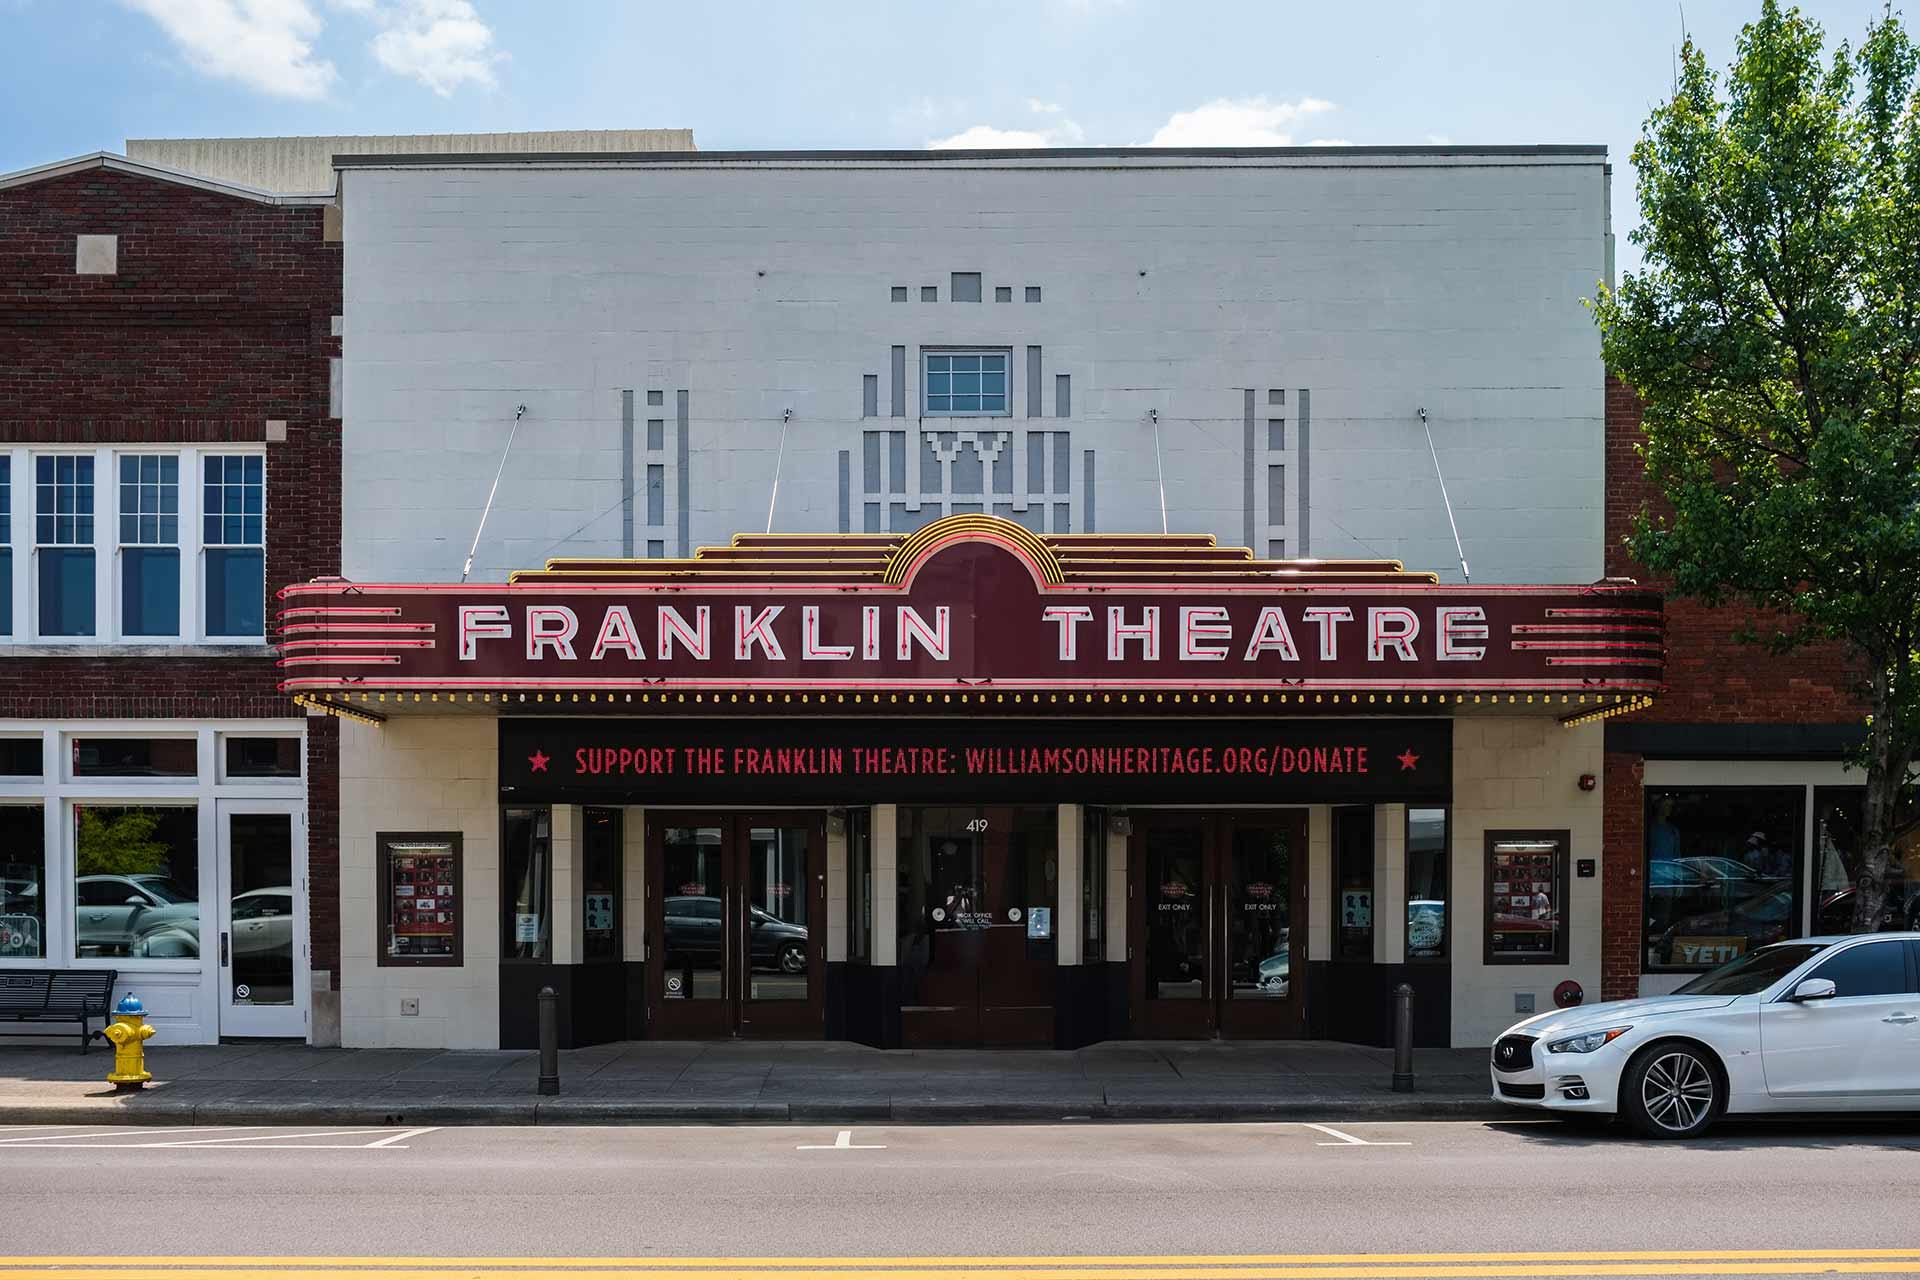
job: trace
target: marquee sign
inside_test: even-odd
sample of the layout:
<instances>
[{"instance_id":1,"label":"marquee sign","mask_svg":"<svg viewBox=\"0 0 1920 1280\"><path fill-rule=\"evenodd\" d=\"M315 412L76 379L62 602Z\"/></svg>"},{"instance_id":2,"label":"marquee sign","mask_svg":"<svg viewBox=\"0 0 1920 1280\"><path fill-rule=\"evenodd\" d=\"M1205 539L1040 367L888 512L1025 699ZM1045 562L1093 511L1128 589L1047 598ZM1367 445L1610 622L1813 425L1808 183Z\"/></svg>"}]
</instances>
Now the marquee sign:
<instances>
[{"instance_id":1,"label":"marquee sign","mask_svg":"<svg viewBox=\"0 0 1920 1280\"><path fill-rule=\"evenodd\" d=\"M799 732L792 721L762 718L507 718L499 720L500 790L505 801L549 803L835 805L882 793L898 803L1054 803L1064 794L1090 804L1446 803L1451 795L1451 720L1426 718L1207 720L1193 718L1078 721L1038 719L838 719L811 721Z\"/></svg>"},{"instance_id":2,"label":"marquee sign","mask_svg":"<svg viewBox=\"0 0 1920 1280\"><path fill-rule=\"evenodd\" d=\"M1660 596L1626 582L1564 587L1448 587L1389 562L1265 562L1202 538L1040 537L1001 519L965 515L938 522L909 537L744 538L686 561L558 562L502 585L362 584L323 580L282 590L280 658L287 691L362 690L458 691L843 690L1048 691L1189 690L1503 691L1649 694L1662 683L1663 628Z\"/></svg>"}]
</instances>

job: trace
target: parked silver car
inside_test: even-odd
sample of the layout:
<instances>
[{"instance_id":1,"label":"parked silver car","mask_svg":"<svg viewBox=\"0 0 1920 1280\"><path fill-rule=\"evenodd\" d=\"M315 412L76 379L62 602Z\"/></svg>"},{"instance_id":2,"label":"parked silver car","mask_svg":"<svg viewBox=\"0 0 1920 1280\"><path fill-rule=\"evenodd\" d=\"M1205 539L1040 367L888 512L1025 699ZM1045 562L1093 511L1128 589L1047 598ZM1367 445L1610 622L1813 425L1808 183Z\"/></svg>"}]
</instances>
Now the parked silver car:
<instances>
[{"instance_id":1,"label":"parked silver car","mask_svg":"<svg viewBox=\"0 0 1920 1280\"><path fill-rule=\"evenodd\" d=\"M193 958L199 955L199 906L193 889L159 874L121 875L83 875L76 880L76 950L80 956L130 956L152 958Z\"/></svg>"}]
</instances>

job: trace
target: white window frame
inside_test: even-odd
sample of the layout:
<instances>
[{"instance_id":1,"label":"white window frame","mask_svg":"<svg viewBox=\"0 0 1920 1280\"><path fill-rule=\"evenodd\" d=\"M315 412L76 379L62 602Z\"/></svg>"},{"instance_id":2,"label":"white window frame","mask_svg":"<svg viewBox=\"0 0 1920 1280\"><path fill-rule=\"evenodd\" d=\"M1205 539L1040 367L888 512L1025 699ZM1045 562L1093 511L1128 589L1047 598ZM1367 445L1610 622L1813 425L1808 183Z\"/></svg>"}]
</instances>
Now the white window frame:
<instances>
[{"instance_id":1,"label":"white window frame","mask_svg":"<svg viewBox=\"0 0 1920 1280\"><path fill-rule=\"evenodd\" d=\"M268 652L268 636L225 636L207 631L204 607L207 556L202 517L203 461L207 456L256 456L262 458L262 553L271 512L265 445L245 443L187 446L128 444L79 447L48 444L0 446L11 462L14 530L24 529L29 536L8 541L13 548L13 631L0 637L0 652L23 646L83 648L117 645L246 647ZM180 634L176 636L125 635L121 613L123 564L120 537L119 457L163 454L179 458L178 547L180 558ZM39 545L37 535L37 494L36 459L43 456L92 454L94 464L93 543L95 578L95 634L86 637L42 635L38 610ZM21 525L18 509L24 491L27 524ZM263 631L271 630L263 605Z\"/></svg>"},{"instance_id":2,"label":"white window frame","mask_svg":"<svg viewBox=\"0 0 1920 1280\"><path fill-rule=\"evenodd\" d=\"M1007 348L967 347L922 347L921 351L920 408L922 418L1008 418L1012 416L1014 398L1012 350ZM935 358L962 357L966 356L995 357L1003 360L1004 406L997 410L933 410L929 403L929 360Z\"/></svg>"},{"instance_id":3,"label":"white window frame","mask_svg":"<svg viewBox=\"0 0 1920 1280\"><path fill-rule=\"evenodd\" d=\"M200 974L206 1001L216 999L220 967L214 954L188 960L127 957L76 957L74 923L77 858L74 805L196 807L201 939L213 938L218 926L219 801L278 799L306 804L305 723L293 720L179 721L157 720L75 720L50 723L0 720L0 738L39 737L42 741L42 774L39 778L0 777L0 804L40 804L45 824L44 936L41 959L5 959L8 968L112 968L126 975L161 973ZM196 741L197 777L190 779L111 777L75 779L72 775L72 743L75 738L188 738ZM302 767L299 778L222 780L219 756L226 736L299 738Z\"/></svg>"}]
</instances>

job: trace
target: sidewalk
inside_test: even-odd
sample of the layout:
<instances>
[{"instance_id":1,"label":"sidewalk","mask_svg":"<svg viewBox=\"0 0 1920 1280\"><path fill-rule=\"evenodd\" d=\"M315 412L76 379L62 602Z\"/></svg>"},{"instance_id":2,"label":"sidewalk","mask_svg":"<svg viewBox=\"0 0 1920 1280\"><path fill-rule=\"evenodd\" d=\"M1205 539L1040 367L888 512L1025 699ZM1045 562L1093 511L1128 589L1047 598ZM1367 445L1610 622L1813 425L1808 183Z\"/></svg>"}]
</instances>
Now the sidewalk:
<instances>
[{"instance_id":1,"label":"sidewalk","mask_svg":"<svg viewBox=\"0 0 1920 1280\"><path fill-rule=\"evenodd\" d=\"M1321 1042L1107 1042L1077 1051L885 1051L847 1043L629 1042L562 1052L559 1097L539 1097L535 1053L317 1049L292 1045L150 1046L154 1083L136 1095L118 1095L104 1081L112 1052L0 1044L0 1124L567 1124L709 1122L1038 1122L1068 1119L1157 1120L1347 1120L1511 1115L1489 1100L1484 1050L1418 1050L1416 1093L1393 1094L1389 1050Z\"/></svg>"}]
</instances>

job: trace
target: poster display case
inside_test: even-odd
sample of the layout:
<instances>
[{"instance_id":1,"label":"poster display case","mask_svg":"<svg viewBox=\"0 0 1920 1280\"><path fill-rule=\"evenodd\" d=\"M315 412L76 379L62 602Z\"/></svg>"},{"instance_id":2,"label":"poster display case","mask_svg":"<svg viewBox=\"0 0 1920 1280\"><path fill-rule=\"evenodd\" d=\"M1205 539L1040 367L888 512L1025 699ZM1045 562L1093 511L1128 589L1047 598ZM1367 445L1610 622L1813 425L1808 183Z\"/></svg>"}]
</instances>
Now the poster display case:
<instances>
[{"instance_id":1,"label":"poster display case","mask_svg":"<svg viewBox=\"0 0 1920 1280\"><path fill-rule=\"evenodd\" d=\"M1566 831L1489 831L1486 836L1487 892L1484 920L1485 960L1487 964L1566 964L1568 956L1566 891L1568 836Z\"/></svg>"},{"instance_id":2,"label":"poster display case","mask_svg":"<svg viewBox=\"0 0 1920 1280\"><path fill-rule=\"evenodd\" d=\"M461 962L461 932L463 905L460 876L461 842L460 833L383 833L378 836L380 931L376 955L380 966L458 966Z\"/></svg>"}]
</instances>

